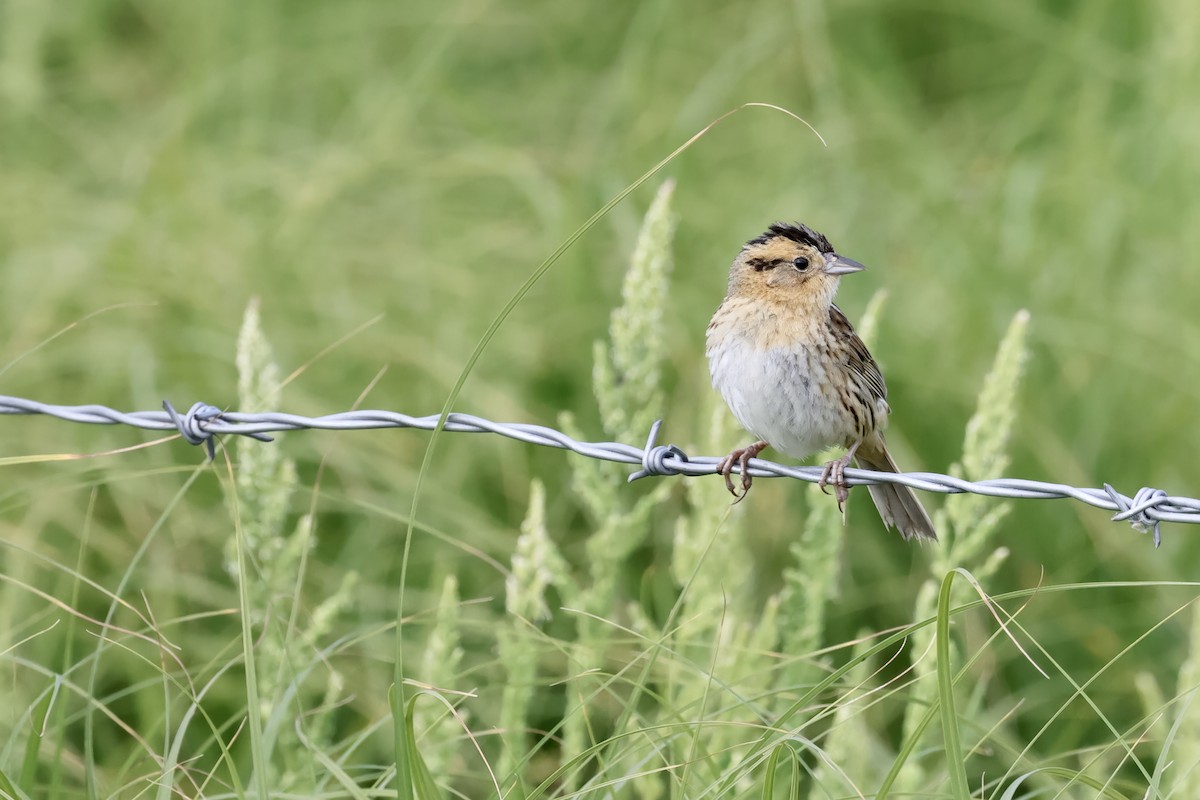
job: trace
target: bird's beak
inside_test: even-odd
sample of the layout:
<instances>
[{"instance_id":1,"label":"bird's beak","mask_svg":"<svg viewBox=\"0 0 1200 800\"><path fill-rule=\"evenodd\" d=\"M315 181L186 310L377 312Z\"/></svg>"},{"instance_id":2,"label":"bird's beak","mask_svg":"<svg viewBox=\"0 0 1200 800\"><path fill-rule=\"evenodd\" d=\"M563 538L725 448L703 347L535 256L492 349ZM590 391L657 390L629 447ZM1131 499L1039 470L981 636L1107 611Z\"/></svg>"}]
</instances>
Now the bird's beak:
<instances>
[{"instance_id":1,"label":"bird's beak","mask_svg":"<svg viewBox=\"0 0 1200 800\"><path fill-rule=\"evenodd\" d=\"M824 272L829 275L840 276L862 271L867 267L856 261L833 253L825 254L826 262Z\"/></svg>"}]
</instances>

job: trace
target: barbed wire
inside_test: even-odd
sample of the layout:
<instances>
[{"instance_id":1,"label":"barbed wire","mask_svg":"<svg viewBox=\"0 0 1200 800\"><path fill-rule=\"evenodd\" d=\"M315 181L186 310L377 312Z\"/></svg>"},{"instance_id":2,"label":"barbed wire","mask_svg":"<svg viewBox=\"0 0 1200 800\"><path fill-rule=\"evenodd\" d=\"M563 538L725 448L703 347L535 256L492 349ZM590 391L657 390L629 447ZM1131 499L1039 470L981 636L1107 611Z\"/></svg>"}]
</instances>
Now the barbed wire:
<instances>
[{"instance_id":1,"label":"barbed wire","mask_svg":"<svg viewBox=\"0 0 1200 800\"><path fill-rule=\"evenodd\" d=\"M267 433L300 430L363 430L389 428L436 429L439 415L416 417L391 411L357 410L316 417L274 412L250 413L225 411L199 401L182 415L167 401L162 411L121 412L101 405L64 406L0 395L0 415L46 415L77 423L129 426L154 431L177 430L189 444L205 446L211 459L215 454L214 436L239 435L266 442L273 441ZM1200 499L1172 496L1159 489L1143 488L1129 498L1106 483L1100 490L1025 479L1002 478L974 481L932 472L890 473L848 468L844 474L850 486L887 483L899 484L923 491L946 494L967 493L1013 499L1048 499L1071 498L1091 506L1115 512L1112 521L1129 521L1138 532L1152 532L1156 548L1161 543L1160 522L1200 523ZM449 432L491 433L531 444L564 449L587 457L641 467L629 476L629 482L650 476L698 476L716 474L722 457L688 456L678 446L656 444L662 421L653 424L644 447L614 442L581 442L557 430L536 424L495 422L469 414L450 413L443 427ZM788 477L811 483L819 482L822 470L817 466L790 466L755 458L748 461L749 474L757 478Z\"/></svg>"}]
</instances>

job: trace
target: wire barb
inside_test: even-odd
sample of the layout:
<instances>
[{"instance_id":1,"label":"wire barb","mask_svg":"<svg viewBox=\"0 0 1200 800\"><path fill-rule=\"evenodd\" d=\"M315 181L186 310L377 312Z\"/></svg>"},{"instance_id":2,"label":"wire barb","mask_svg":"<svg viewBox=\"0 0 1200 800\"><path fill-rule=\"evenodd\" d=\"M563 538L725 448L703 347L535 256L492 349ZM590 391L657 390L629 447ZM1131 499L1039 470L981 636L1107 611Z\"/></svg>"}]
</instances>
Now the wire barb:
<instances>
[{"instance_id":1,"label":"wire barb","mask_svg":"<svg viewBox=\"0 0 1200 800\"><path fill-rule=\"evenodd\" d=\"M642 460L642 469L635 472L628 477L628 482L631 483L641 478L652 476L670 476L683 474L670 460L686 463L689 461L688 456L676 445L657 446L656 442L663 420L659 419L651 427L644 449Z\"/></svg>"},{"instance_id":2,"label":"wire barb","mask_svg":"<svg viewBox=\"0 0 1200 800\"><path fill-rule=\"evenodd\" d=\"M1129 521L1134 529L1141 533L1152 532L1154 545L1157 550L1161 544L1160 522L1147 512L1170 501L1170 497L1162 490L1148 487L1141 488L1132 500L1116 492L1111 485L1105 483L1103 487L1120 511L1112 517L1112 521Z\"/></svg>"},{"instance_id":3,"label":"wire barb","mask_svg":"<svg viewBox=\"0 0 1200 800\"><path fill-rule=\"evenodd\" d=\"M215 453L213 437L223 434L249 436L260 441L272 441L265 433L308 429L331 430L363 430L389 428L436 429L439 415L414 417L396 412L373 410L360 410L313 417L275 412L252 413L226 412L204 403L196 403L182 416L167 402L163 411L121 412L101 405L59 406L0 394L0 415L46 415L72 422L109 425L120 424L152 431L178 430L189 444L205 444L211 459ZM1113 521L1127 521L1139 532L1152 532L1156 548L1161 544L1160 522L1200 523L1200 499L1170 496L1160 489L1142 488L1132 499L1121 494L1105 483L1103 490L1021 479L1001 478L974 482L938 473L890 473L848 468L844 474L849 485L894 483L929 492L946 494L967 493L1014 499L1046 499L1071 498L1091 506L1115 512ZM615 442L580 442L553 428L525 423L501 423L465 414L453 413L447 416L444 429L450 432L491 433L527 443L568 450L590 458L638 466L629 481L654 476L698 476L716 474L722 458L705 456L689 457L677 445L657 445L662 419L653 424L643 448ZM820 481L821 467L789 466L754 458L748 471L755 477L787 477L811 483Z\"/></svg>"},{"instance_id":4,"label":"wire barb","mask_svg":"<svg viewBox=\"0 0 1200 800\"><path fill-rule=\"evenodd\" d=\"M210 461L215 459L214 431L210 430L206 423L222 418L222 410L214 406L201 402L194 403L186 414L181 417L169 400L164 400L163 406L172 423L178 430L185 441L194 446L204 444ZM250 432L242 434L263 442L273 442L272 437L259 433Z\"/></svg>"}]
</instances>

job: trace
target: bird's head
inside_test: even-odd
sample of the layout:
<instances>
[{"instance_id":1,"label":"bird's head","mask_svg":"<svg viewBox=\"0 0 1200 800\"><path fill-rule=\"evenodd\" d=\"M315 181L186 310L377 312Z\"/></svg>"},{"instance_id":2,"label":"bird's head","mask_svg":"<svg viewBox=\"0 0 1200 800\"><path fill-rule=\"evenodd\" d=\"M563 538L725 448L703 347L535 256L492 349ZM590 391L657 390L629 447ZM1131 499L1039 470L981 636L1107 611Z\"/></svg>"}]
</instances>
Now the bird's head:
<instances>
[{"instance_id":1,"label":"bird's head","mask_svg":"<svg viewBox=\"0 0 1200 800\"><path fill-rule=\"evenodd\" d=\"M826 237L803 224L775 223L765 232L746 243L732 265L729 278L729 296L747 296L789 304L801 303L806 301L827 306L832 302L841 276L863 270L862 264L837 254Z\"/></svg>"}]
</instances>

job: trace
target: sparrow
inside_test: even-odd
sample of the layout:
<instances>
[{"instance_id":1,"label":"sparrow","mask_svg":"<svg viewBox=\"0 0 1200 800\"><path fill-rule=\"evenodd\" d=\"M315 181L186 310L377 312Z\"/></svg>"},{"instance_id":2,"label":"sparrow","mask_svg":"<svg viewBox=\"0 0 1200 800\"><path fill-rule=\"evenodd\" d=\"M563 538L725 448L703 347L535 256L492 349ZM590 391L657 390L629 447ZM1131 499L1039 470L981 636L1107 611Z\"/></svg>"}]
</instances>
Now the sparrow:
<instances>
[{"instance_id":1,"label":"sparrow","mask_svg":"<svg viewBox=\"0 0 1200 800\"><path fill-rule=\"evenodd\" d=\"M844 471L851 461L868 470L899 472L885 444L884 433L890 412L884 379L874 359L843 312L833 302L842 276L862 271L864 265L836 253L828 238L804 224L776 223L744 245L730 268L727 293L707 328L706 349L713 384L741 425L758 439L752 445L734 450L717 465L729 491L740 501L752 486L747 463L767 447L799 459L830 447L846 447L845 455L824 465L819 486L834 485L839 509L849 496ZM937 539L930 517L911 488L896 484L880 484L867 487L885 525L897 527L904 538ZM742 493L739 497L730 475L735 465L740 468Z\"/></svg>"}]
</instances>

